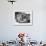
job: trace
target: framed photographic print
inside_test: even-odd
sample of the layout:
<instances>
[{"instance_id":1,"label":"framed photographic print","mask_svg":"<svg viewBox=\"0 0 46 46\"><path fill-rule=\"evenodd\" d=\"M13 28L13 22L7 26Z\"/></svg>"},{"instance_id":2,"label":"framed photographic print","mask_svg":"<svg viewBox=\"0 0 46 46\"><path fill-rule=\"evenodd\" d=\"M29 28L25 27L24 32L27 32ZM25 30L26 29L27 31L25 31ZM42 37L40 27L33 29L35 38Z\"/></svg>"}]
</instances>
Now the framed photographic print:
<instances>
[{"instance_id":1,"label":"framed photographic print","mask_svg":"<svg viewBox=\"0 0 46 46\"><path fill-rule=\"evenodd\" d=\"M32 11L16 11L15 14L15 25L22 26L28 26L32 25L32 20L33 22L32 18L33 16L32 15Z\"/></svg>"}]
</instances>

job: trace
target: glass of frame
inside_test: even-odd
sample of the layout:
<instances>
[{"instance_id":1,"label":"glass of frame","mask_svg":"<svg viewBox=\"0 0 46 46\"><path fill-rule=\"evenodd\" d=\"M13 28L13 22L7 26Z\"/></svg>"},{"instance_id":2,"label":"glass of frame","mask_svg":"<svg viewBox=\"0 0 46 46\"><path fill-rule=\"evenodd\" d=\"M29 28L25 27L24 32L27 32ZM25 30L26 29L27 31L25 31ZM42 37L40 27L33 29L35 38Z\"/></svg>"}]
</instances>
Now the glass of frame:
<instances>
[{"instance_id":1,"label":"glass of frame","mask_svg":"<svg viewBox=\"0 0 46 46\"><path fill-rule=\"evenodd\" d=\"M33 22L33 16L32 11L15 11L15 25L22 26L31 26Z\"/></svg>"}]
</instances>

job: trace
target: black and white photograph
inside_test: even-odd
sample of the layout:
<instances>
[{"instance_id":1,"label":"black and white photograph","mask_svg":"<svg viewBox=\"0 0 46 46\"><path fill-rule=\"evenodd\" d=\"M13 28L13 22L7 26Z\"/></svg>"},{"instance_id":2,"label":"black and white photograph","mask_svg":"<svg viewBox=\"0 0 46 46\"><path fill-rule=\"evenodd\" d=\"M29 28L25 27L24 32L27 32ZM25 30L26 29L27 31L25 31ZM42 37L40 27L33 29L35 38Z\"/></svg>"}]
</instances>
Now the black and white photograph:
<instances>
[{"instance_id":1,"label":"black and white photograph","mask_svg":"<svg viewBox=\"0 0 46 46\"><path fill-rule=\"evenodd\" d=\"M18 25L32 25L32 12L26 12L18 11L16 12L15 13L15 24Z\"/></svg>"}]
</instances>

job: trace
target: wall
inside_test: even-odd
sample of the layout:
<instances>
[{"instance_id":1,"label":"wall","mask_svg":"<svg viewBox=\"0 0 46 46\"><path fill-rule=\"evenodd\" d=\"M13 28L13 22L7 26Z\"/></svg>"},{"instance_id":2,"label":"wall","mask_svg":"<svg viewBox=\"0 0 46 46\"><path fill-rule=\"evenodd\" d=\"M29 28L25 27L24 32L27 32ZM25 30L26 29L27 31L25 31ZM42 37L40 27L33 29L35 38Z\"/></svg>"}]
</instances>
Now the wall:
<instances>
[{"instance_id":1,"label":"wall","mask_svg":"<svg viewBox=\"0 0 46 46\"><path fill-rule=\"evenodd\" d=\"M17 0L17 2L12 5L9 1L8 3L7 0L0 0L0 40L8 40L15 39L17 36L18 32L25 32L31 34L31 38L38 41L43 40L43 41L46 40L46 35L45 37L46 33L46 1L44 0ZM31 26L15 26L15 22L13 18L14 16L15 11L18 10L24 10L22 9L27 10L33 10L33 25Z\"/></svg>"}]
</instances>

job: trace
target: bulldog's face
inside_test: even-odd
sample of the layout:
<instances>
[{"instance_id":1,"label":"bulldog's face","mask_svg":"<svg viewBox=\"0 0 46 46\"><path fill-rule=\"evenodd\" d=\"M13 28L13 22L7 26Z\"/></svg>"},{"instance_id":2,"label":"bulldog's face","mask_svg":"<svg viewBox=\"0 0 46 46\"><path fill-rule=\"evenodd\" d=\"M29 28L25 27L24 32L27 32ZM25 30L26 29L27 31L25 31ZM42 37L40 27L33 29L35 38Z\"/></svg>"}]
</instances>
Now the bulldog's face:
<instances>
[{"instance_id":1,"label":"bulldog's face","mask_svg":"<svg viewBox=\"0 0 46 46\"><path fill-rule=\"evenodd\" d=\"M16 18L17 22L22 23L29 23L30 21L30 15L28 14L20 13L22 14L17 14L17 20Z\"/></svg>"}]
</instances>

